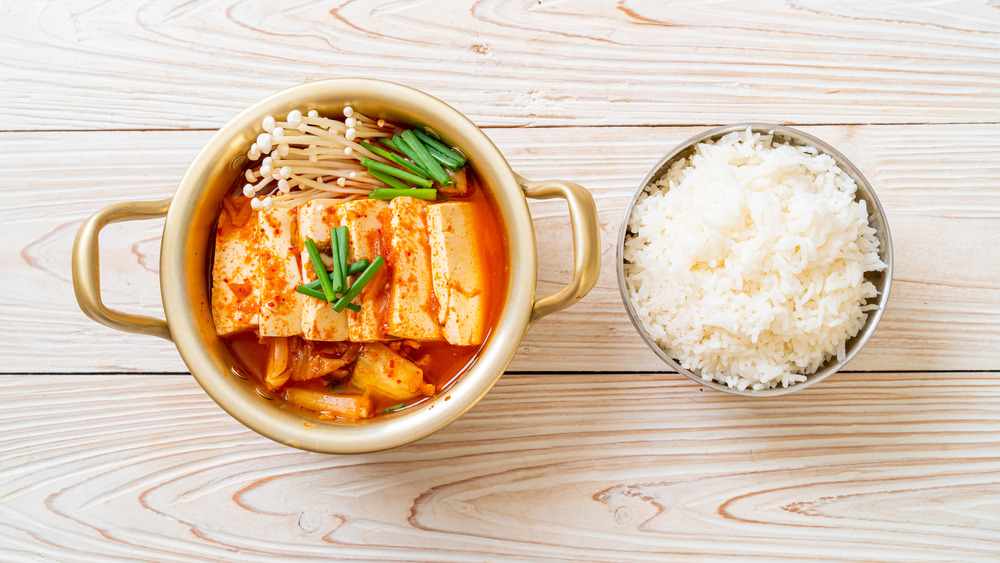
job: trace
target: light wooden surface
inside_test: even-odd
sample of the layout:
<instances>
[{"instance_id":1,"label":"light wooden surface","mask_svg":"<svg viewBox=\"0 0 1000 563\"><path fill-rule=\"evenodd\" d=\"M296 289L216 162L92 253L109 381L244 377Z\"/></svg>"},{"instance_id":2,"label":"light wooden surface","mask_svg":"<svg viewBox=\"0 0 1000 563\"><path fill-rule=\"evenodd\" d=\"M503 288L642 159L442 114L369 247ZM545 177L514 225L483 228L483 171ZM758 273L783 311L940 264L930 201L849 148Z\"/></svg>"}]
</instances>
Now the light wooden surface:
<instances>
[{"instance_id":1,"label":"light wooden surface","mask_svg":"<svg viewBox=\"0 0 1000 563\"><path fill-rule=\"evenodd\" d=\"M427 561L504 560L663 561L737 559L900 561L1000 561L1000 78L1000 8L990 2L560 2L556 1L120 2L64 1L5 3L0 20L0 342L0 561L258 561L287 559ZM313 455L272 443L237 424L201 392L170 343L113 332L90 321L76 308L69 271L70 245L82 219L108 203L167 197L211 131L257 99L288 85L333 76L367 76L403 82L438 96L483 125L517 172L530 178L565 178L591 188L601 215L603 271L597 288L576 306L536 324L498 386L466 416L430 438L390 452L352 457ZM896 271L891 302L876 335L845 373L787 398L753 401L705 390L665 368L638 340L620 304L612 250L624 207L640 179L664 152L706 126L749 119L792 123L831 142L863 169L886 207L895 245ZM158 314L158 222L110 226L101 237L105 302L130 311ZM565 207L557 202L532 203L540 257L538 292L551 291L569 277L571 245Z\"/></svg>"}]
</instances>

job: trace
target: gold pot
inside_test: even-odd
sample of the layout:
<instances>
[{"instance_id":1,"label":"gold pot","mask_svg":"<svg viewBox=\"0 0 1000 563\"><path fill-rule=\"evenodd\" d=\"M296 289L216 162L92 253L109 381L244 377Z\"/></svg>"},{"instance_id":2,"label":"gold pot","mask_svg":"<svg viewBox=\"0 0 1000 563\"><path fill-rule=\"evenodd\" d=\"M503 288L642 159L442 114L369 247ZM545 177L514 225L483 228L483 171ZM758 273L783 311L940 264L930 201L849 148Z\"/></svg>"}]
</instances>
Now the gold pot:
<instances>
[{"instance_id":1,"label":"gold pot","mask_svg":"<svg viewBox=\"0 0 1000 563\"><path fill-rule=\"evenodd\" d=\"M599 228L594 199L584 187L565 181L529 181L515 174L494 144L476 125L452 107L428 94L394 83L368 79L332 79L300 85L272 95L242 112L218 131L196 157L170 200L121 203L102 209L83 223L75 239L72 264L75 293L82 310L95 321L122 331L159 336L173 341L190 371L209 396L238 421L266 437L297 448L324 453L360 453L388 449L418 440L448 425L479 401L499 379L514 355L525 332L539 318L569 306L588 293L598 279L600 264ZM216 335L211 312L208 262L212 232L221 200L246 165L244 153L260 132L260 124L266 115L282 116L295 109L334 115L347 104L363 113L417 126L430 126L452 145L460 147L497 203L509 248L508 288L502 312L476 362L450 388L415 408L361 422L318 421L281 408L257 383L240 375L230 352ZM160 217L166 215L161 244L160 285L166 321L108 309L100 300L98 234L107 223ZM557 198L567 199L572 225L575 270L571 282L558 292L535 300L537 260L533 226L525 198Z\"/></svg>"}]
</instances>

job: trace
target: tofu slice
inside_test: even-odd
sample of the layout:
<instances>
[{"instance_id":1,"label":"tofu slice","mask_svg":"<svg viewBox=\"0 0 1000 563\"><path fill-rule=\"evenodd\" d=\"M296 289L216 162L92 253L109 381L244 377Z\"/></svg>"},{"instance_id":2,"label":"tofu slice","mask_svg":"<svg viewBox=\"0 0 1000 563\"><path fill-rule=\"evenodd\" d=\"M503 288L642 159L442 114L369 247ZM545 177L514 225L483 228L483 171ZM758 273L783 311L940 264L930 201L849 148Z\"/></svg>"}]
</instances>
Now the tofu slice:
<instances>
[{"instance_id":1,"label":"tofu slice","mask_svg":"<svg viewBox=\"0 0 1000 563\"><path fill-rule=\"evenodd\" d=\"M398 337L425 341L442 339L441 329L437 319L438 306L435 299L432 282L430 252L428 243L426 217L428 206L423 200L407 197L397 197L390 201L390 253L392 269L388 319L389 333Z\"/></svg>"},{"instance_id":2,"label":"tofu slice","mask_svg":"<svg viewBox=\"0 0 1000 563\"><path fill-rule=\"evenodd\" d=\"M257 260L258 234L256 213L251 211L248 199L240 197L229 200L235 205L226 205L217 225L212 273L212 313L217 334L224 336L257 328L259 321L259 291L257 285Z\"/></svg>"},{"instance_id":3,"label":"tofu slice","mask_svg":"<svg viewBox=\"0 0 1000 563\"><path fill-rule=\"evenodd\" d=\"M303 241L310 237L321 250L328 250L331 242L330 228L339 225L336 212L338 206L343 204L342 200L328 199L316 199L308 202L298 207L298 218L299 238Z\"/></svg>"},{"instance_id":4,"label":"tofu slice","mask_svg":"<svg viewBox=\"0 0 1000 563\"><path fill-rule=\"evenodd\" d=\"M344 341L349 339L347 310L338 314L329 303L309 296L301 296L302 305L301 328L303 337L309 340L320 341ZM324 253L329 253L331 240L330 229L340 224L336 211L337 206L342 203L329 199L317 199L300 206L298 212L298 223L299 237L303 241L310 237ZM301 277L304 283L317 279L307 251L303 250L300 255Z\"/></svg>"},{"instance_id":5,"label":"tofu slice","mask_svg":"<svg viewBox=\"0 0 1000 563\"><path fill-rule=\"evenodd\" d=\"M260 242L259 253L258 283L260 291L260 309L259 332L261 337L301 335L301 311L303 295L295 291L295 287L301 283L301 278L297 255L294 246L297 228L297 210L276 208L258 212L258 222Z\"/></svg>"},{"instance_id":6,"label":"tofu slice","mask_svg":"<svg viewBox=\"0 0 1000 563\"><path fill-rule=\"evenodd\" d=\"M388 223L389 204L382 200L364 199L337 205L336 215L341 225L347 226L349 237L349 250L348 263L363 259L373 260L377 256L386 254L383 225ZM391 280L384 266L365 287L360 296L354 302L360 305L360 311L347 311L349 337L352 342L370 342L387 339L384 324L388 298L388 286ZM355 276L348 280L350 284Z\"/></svg>"},{"instance_id":7,"label":"tofu slice","mask_svg":"<svg viewBox=\"0 0 1000 563\"><path fill-rule=\"evenodd\" d=\"M450 202L430 206L427 211L428 227L434 292L439 305L437 321L441 324L443 336L450 344L466 346L482 344L485 332L484 274L480 251L474 232L473 208L471 204Z\"/></svg>"}]
</instances>

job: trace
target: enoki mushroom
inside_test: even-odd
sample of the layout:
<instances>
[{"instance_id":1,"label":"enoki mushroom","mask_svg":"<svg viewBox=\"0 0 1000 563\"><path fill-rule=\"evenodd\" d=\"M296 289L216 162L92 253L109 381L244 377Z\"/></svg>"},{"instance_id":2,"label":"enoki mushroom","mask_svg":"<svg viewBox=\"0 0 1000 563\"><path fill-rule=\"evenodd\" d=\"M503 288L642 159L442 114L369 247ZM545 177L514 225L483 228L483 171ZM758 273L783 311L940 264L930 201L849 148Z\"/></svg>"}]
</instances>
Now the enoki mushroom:
<instances>
[{"instance_id":1,"label":"enoki mushroom","mask_svg":"<svg viewBox=\"0 0 1000 563\"><path fill-rule=\"evenodd\" d=\"M347 105L343 111L345 121L321 117L316 110L310 110L304 117L299 109L289 112L284 121L278 121L272 116L265 117L262 122L263 131L245 155L251 160L261 162L246 171L243 195L252 199L251 207L256 210L278 207L294 207L316 198L342 197L350 200L369 195L374 189L386 187L383 182L369 175L366 167L360 164L362 157L389 164L387 159L361 146L360 141L392 136L392 131L385 130L386 121L365 116ZM278 193L260 198L256 196L264 190L272 193L276 187Z\"/></svg>"}]
</instances>

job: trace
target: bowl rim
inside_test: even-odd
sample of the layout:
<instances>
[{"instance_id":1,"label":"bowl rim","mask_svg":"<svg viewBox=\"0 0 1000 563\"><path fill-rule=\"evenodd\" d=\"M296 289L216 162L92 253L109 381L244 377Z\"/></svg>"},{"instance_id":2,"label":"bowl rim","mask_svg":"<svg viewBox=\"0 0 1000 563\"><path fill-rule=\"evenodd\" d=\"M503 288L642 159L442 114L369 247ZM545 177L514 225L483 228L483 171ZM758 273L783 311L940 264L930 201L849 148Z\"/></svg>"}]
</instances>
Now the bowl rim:
<instances>
[{"instance_id":1,"label":"bowl rim","mask_svg":"<svg viewBox=\"0 0 1000 563\"><path fill-rule=\"evenodd\" d=\"M515 354L528 325L536 279L537 250L527 202L512 169L487 134L456 109L427 93L397 83L365 78L336 78L300 84L270 95L248 107L223 125L197 153L178 185L164 225L160 262L161 299L176 347L197 382L218 405L241 424L274 441L308 451L336 454L366 453L390 449L422 439L448 425L477 403L496 383ZM206 260L186 255L186 250L198 249L198 236L194 233L199 214L207 214L208 185L223 168L232 166L227 158L250 145L264 116L315 105L351 105L364 107L366 103L372 106L381 104L401 114L425 117L415 123L434 123L434 129L448 140L457 143L473 163L496 202L507 237L509 266L506 298L500 314L474 364L443 392L411 409L356 423L315 421L262 402L247 388L254 387L235 380L247 378L235 372L219 350L210 311L205 320L206 278L184 270L190 260Z\"/></svg>"},{"instance_id":2,"label":"bowl rim","mask_svg":"<svg viewBox=\"0 0 1000 563\"><path fill-rule=\"evenodd\" d=\"M632 325L649 348L664 362L686 377L707 387L731 394L758 397L775 397L811 387L839 371L853 359L874 333L887 305L891 287L893 264L893 256L890 230L884 209L872 186L858 168L837 149L815 136L792 127L764 122L742 122L708 129L679 143L653 166L640 183L625 209L616 242L616 271L620 295ZM637 199L655 181L660 178L679 157L683 156L698 143L719 138L733 132L748 130L782 136L800 144L811 145L834 158L838 166L856 182L858 188L855 199L862 197L874 204L875 210L869 210L869 224L874 218L881 228L875 227L880 239L880 257L887 267L882 273L884 280L878 296L866 304L877 304L878 308L870 312L865 324L857 335L848 340L849 347L843 361L828 361L804 381L790 386L759 390L733 388L713 380L703 379L699 373L683 367L650 337L640 321L626 289L623 251L629 223Z\"/></svg>"}]
</instances>

